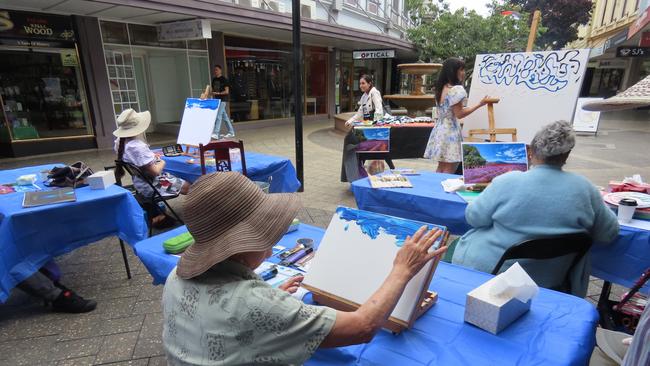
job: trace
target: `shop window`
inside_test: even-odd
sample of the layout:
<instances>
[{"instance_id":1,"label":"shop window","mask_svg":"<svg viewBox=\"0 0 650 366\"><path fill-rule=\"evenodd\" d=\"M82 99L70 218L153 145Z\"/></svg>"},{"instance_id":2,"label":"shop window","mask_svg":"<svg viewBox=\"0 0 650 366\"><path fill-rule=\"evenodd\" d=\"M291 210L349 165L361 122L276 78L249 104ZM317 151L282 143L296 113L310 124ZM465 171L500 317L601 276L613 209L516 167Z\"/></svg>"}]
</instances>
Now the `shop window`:
<instances>
[{"instance_id":1,"label":"shop window","mask_svg":"<svg viewBox=\"0 0 650 366\"><path fill-rule=\"evenodd\" d=\"M76 49L45 49L33 48L25 51L11 50L0 50L0 101L6 116L6 129L0 130L0 141L60 137L93 135L93 131L88 116L87 104Z\"/></svg>"},{"instance_id":2,"label":"shop window","mask_svg":"<svg viewBox=\"0 0 650 366\"><path fill-rule=\"evenodd\" d=\"M130 52L117 51L106 49L105 54L110 86L113 102L115 115L118 116L123 110L131 108L139 112L140 108L138 101L138 95L135 75L132 58Z\"/></svg>"}]
</instances>

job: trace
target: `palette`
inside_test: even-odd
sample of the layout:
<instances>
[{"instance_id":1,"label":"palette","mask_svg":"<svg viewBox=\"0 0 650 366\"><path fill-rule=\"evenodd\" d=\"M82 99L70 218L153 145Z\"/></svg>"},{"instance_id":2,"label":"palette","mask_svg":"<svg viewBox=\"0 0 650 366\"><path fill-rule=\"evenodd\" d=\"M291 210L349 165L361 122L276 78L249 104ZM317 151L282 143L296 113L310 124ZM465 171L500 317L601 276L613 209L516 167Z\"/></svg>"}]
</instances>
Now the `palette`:
<instances>
[{"instance_id":1,"label":"palette","mask_svg":"<svg viewBox=\"0 0 650 366\"><path fill-rule=\"evenodd\" d=\"M636 192L615 192L604 195L605 202L617 206L622 199L631 199L635 200L638 204L637 208L650 208L650 195L644 193Z\"/></svg>"}]
</instances>

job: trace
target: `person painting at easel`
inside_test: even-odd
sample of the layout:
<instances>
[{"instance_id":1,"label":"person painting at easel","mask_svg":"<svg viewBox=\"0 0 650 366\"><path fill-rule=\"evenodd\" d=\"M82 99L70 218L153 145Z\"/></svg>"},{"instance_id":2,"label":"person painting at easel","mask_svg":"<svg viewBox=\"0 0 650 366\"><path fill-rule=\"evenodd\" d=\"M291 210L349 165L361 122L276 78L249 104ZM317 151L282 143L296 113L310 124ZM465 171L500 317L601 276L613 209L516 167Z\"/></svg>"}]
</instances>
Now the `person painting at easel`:
<instances>
[{"instance_id":1,"label":"person painting at easel","mask_svg":"<svg viewBox=\"0 0 650 366\"><path fill-rule=\"evenodd\" d=\"M212 137L215 139L226 138L231 138L235 136L235 132L227 111L227 103L229 102L230 88L230 84L227 78L222 75L222 69L221 65L215 65L214 70L214 76L211 83L213 98L221 100ZM229 132L225 135L221 135L221 121L225 121L226 127Z\"/></svg>"},{"instance_id":2,"label":"person painting at easel","mask_svg":"<svg viewBox=\"0 0 650 366\"><path fill-rule=\"evenodd\" d=\"M449 58L444 62L435 86L436 88L437 120L434 128L432 129L424 156L426 158L438 162L437 172L451 174L455 173L462 159L461 152L461 144L462 140L461 127L458 120L466 117L486 104L489 97L485 96L478 104L472 107L464 107L463 102L468 97L463 85L465 78L465 62L457 58Z\"/></svg>"}]
</instances>

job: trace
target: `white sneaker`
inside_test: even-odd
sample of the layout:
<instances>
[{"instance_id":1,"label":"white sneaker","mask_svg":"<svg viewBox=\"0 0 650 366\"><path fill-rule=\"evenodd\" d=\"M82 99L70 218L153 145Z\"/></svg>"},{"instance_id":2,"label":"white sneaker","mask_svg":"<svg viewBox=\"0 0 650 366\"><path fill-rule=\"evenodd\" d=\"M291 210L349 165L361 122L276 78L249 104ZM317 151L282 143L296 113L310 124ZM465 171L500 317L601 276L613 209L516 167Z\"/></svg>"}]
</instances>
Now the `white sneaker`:
<instances>
[{"instance_id":1,"label":"white sneaker","mask_svg":"<svg viewBox=\"0 0 650 366\"><path fill-rule=\"evenodd\" d=\"M215 140L219 140L220 138L220 136L216 134L212 134L211 137L211 139Z\"/></svg>"},{"instance_id":2,"label":"white sneaker","mask_svg":"<svg viewBox=\"0 0 650 366\"><path fill-rule=\"evenodd\" d=\"M229 133L225 135L223 135L223 138L231 138L235 137L235 135L230 133Z\"/></svg>"}]
</instances>

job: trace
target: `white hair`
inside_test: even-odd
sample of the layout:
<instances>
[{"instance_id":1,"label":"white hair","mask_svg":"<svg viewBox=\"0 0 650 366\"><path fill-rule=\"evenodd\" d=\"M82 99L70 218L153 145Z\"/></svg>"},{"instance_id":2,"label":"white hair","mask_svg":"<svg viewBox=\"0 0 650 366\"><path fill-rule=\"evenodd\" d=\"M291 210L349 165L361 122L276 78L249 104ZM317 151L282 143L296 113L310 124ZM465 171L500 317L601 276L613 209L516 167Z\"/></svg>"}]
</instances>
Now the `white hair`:
<instances>
[{"instance_id":1,"label":"white hair","mask_svg":"<svg viewBox=\"0 0 650 366\"><path fill-rule=\"evenodd\" d=\"M536 134L531 143L534 154L538 157L544 159L567 153L572 150L575 145L575 134L572 125L566 121L557 121L545 126Z\"/></svg>"}]
</instances>

